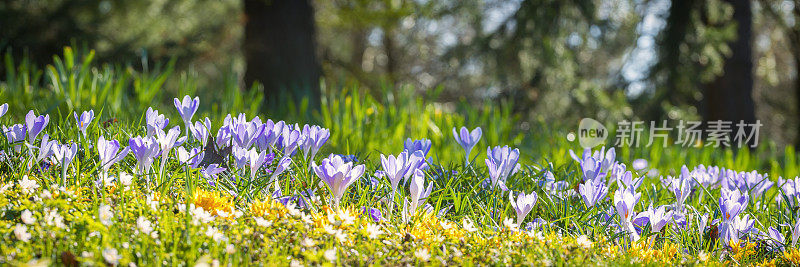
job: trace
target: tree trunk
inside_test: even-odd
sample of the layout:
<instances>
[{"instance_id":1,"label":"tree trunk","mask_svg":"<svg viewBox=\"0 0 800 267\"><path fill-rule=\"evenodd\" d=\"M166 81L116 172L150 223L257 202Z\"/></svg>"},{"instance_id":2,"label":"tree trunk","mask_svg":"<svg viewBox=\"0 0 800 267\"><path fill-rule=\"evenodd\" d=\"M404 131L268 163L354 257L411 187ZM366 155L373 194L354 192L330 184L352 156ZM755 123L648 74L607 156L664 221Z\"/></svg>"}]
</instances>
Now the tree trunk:
<instances>
[{"instance_id":1,"label":"tree trunk","mask_svg":"<svg viewBox=\"0 0 800 267\"><path fill-rule=\"evenodd\" d=\"M736 133L736 124L743 120L747 123L755 123L755 106L752 94L754 81L753 76L752 47L751 43L752 35L752 17L751 2L747 0L727 0L734 8L733 18L737 24L737 39L728 44L731 49L732 53L723 66L724 74L705 86L706 91L704 96L705 104L704 120L709 121L721 120L732 122L731 146L733 144L733 137ZM750 131L749 127L744 129Z\"/></svg>"},{"instance_id":2,"label":"tree trunk","mask_svg":"<svg viewBox=\"0 0 800 267\"><path fill-rule=\"evenodd\" d=\"M245 74L245 82L248 88L257 80L264 85L264 90L266 106L275 105L281 105L290 95L298 105L303 98L308 98L310 108L318 110L320 101L320 84L321 69L316 52L315 25L313 8L310 0L244 0L244 12L246 16L244 46L247 68Z\"/></svg>"}]
</instances>

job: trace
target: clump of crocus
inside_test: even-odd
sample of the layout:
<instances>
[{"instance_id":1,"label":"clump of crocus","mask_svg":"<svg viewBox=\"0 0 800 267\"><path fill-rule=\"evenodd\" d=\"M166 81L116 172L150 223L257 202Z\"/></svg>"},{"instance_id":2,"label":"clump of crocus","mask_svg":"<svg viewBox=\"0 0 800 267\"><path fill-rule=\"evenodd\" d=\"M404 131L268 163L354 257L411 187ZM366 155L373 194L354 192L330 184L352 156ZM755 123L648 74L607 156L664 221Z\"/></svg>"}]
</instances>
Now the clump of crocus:
<instances>
[{"instance_id":1,"label":"clump of crocus","mask_svg":"<svg viewBox=\"0 0 800 267\"><path fill-rule=\"evenodd\" d=\"M264 125L260 121L258 117L254 118L251 122L244 121L244 115L242 114L239 119L233 121L236 121L236 123L232 124L232 131L234 144L243 149L248 150L256 141L259 135L261 135L264 129Z\"/></svg>"},{"instance_id":2,"label":"clump of crocus","mask_svg":"<svg viewBox=\"0 0 800 267\"><path fill-rule=\"evenodd\" d=\"M278 146L277 142L281 136L286 125L284 121L273 122L272 120L268 119L264 124L264 129L261 135L258 136L256 143L260 150L269 150L271 153L277 144Z\"/></svg>"},{"instance_id":3,"label":"clump of crocus","mask_svg":"<svg viewBox=\"0 0 800 267\"><path fill-rule=\"evenodd\" d=\"M749 199L747 193L743 194L737 190L729 190L723 187L719 201L719 206L722 217L719 227L719 234L724 243L724 244L735 243L739 242L739 236L737 224L742 221L737 217L741 212L745 210Z\"/></svg>"},{"instance_id":4,"label":"clump of crocus","mask_svg":"<svg viewBox=\"0 0 800 267\"><path fill-rule=\"evenodd\" d=\"M509 192L509 200L513 208L515 209L517 217L516 224L521 225L525 218L535 205L537 201L538 197L536 193L532 192L529 194L525 194L524 192L520 192L516 199L514 197L513 192Z\"/></svg>"},{"instance_id":5,"label":"clump of crocus","mask_svg":"<svg viewBox=\"0 0 800 267\"><path fill-rule=\"evenodd\" d=\"M461 127L460 131L457 132L455 126L452 130L454 137L456 141L465 151L465 164L469 165L470 161L469 159L470 153L473 148L479 141L482 135L482 131L480 127L478 127L470 131L465 127Z\"/></svg>"},{"instance_id":6,"label":"clump of crocus","mask_svg":"<svg viewBox=\"0 0 800 267\"><path fill-rule=\"evenodd\" d=\"M365 164L353 166L352 162L345 163L343 159L335 154L331 154L329 157L322 160L321 164L318 165L314 162L312 162L312 168L317 176L326 184L331 194L331 200L334 206L338 206L340 201L349 185L358 180L365 171Z\"/></svg>"}]
</instances>

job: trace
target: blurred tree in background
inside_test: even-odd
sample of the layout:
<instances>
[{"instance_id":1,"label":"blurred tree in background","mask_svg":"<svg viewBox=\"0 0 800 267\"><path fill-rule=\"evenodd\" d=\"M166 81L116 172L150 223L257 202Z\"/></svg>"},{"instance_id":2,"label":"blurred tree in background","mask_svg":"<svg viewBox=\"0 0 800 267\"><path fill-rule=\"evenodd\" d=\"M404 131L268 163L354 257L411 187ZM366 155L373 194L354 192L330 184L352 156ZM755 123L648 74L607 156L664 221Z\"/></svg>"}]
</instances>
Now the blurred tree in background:
<instances>
[{"instance_id":1,"label":"blurred tree in background","mask_svg":"<svg viewBox=\"0 0 800 267\"><path fill-rule=\"evenodd\" d=\"M96 50L97 61L127 66L129 70L146 72L153 63L176 59L175 71L197 79L197 92L214 92L215 88L230 87L249 88L256 80L264 84L265 98L274 100L288 92L296 96L313 96L344 88L356 88L389 105L402 96L414 94L437 102L445 110L454 110L459 103L483 104L506 103L526 119L571 126L584 116L612 123L624 119L645 119L762 120L762 135L780 144L800 142L800 85L797 72L800 57L799 1L733 0L566 0L464 0L460 1L340 0L312 1L241 0L205 1L171 0L123 1L119 0L53 1L12 0L0 2L0 49L11 52L18 61L26 54L36 66L45 66L66 44ZM169 91L180 81L168 80L164 88Z\"/></svg>"}]
</instances>

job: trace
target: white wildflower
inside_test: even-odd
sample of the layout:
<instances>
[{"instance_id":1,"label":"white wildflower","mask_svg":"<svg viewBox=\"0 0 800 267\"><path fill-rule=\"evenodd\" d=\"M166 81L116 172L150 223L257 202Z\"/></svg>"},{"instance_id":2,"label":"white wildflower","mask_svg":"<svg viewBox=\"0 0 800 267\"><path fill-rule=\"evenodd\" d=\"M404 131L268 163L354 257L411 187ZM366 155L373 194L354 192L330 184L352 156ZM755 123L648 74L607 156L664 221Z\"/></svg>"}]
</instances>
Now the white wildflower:
<instances>
[{"instance_id":1,"label":"white wildflower","mask_svg":"<svg viewBox=\"0 0 800 267\"><path fill-rule=\"evenodd\" d=\"M39 186L35 180L28 179L28 175L25 175L21 181L19 183L21 189L23 193L27 194L31 194L34 190L39 188Z\"/></svg>"},{"instance_id":2,"label":"white wildflower","mask_svg":"<svg viewBox=\"0 0 800 267\"><path fill-rule=\"evenodd\" d=\"M580 246L586 249L587 249L591 248L593 244L591 240L585 235L581 235L577 238L576 239L576 243Z\"/></svg>"},{"instance_id":3,"label":"white wildflower","mask_svg":"<svg viewBox=\"0 0 800 267\"><path fill-rule=\"evenodd\" d=\"M337 260L337 253L336 248L331 248L333 249L326 250L324 253L324 258L327 260L332 262Z\"/></svg>"},{"instance_id":4,"label":"white wildflower","mask_svg":"<svg viewBox=\"0 0 800 267\"><path fill-rule=\"evenodd\" d=\"M223 233L220 232L216 227L210 226L206 229L205 235L211 238L216 242L219 242L226 239Z\"/></svg>"},{"instance_id":5,"label":"white wildflower","mask_svg":"<svg viewBox=\"0 0 800 267\"><path fill-rule=\"evenodd\" d=\"M502 221L503 225L511 231L516 231L518 230L518 226L515 222L514 224L514 220L510 218L507 218Z\"/></svg>"},{"instance_id":6,"label":"white wildflower","mask_svg":"<svg viewBox=\"0 0 800 267\"><path fill-rule=\"evenodd\" d=\"M134 177L131 175L125 172L121 172L119 176L120 178L120 182L124 187L128 188L132 183Z\"/></svg>"},{"instance_id":7,"label":"white wildflower","mask_svg":"<svg viewBox=\"0 0 800 267\"><path fill-rule=\"evenodd\" d=\"M206 211L201 207L197 207L192 209L192 213L193 223L195 225L205 224L210 222L214 220L214 219L213 215Z\"/></svg>"},{"instance_id":8,"label":"white wildflower","mask_svg":"<svg viewBox=\"0 0 800 267\"><path fill-rule=\"evenodd\" d=\"M31 238L31 234L27 232L27 228L28 229L26 225L18 224L14 227L13 233L14 232L16 239L23 242L28 242Z\"/></svg>"},{"instance_id":9,"label":"white wildflower","mask_svg":"<svg viewBox=\"0 0 800 267\"><path fill-rule=\"evenodd\" d=\"M109 205L101 205L99 209L99 219L101 223L107 226L110 226L113 222L114 214Z\"/></svg>"},{"instance_id":10,"label":"white wildflower","mask_svg":"<svg viewBox=\"0 0 800 267\"><path fill-rule=\"evenodd\" d=\"M421 248L414 252L414 256L421 261L426 262L430 259L430 255L427 249L425 248Z\"/></svg>"},{"instance_id":11,"label":"white wildflower","mask_svg":"<svg viewBox=\"0 0 800 267\"><path fill-rule=\"evenodd\" d=\"M21 217L20 217L23 223L30 225L34 224L36 221L37 220L33 217L33 213L32 212L28 210L24 210L21 214Z\"/></svg>"},{"instance_id":12,"label":"white wildflower","mask_svg":"<svg viewBox=\"0 0 800 267\"><path fill-rule=\"evenodd\" d=\"M152 224L146 217L142 216L140 216L137 220L137 228L143 233L147 235L149 235L153 230Z\"/></svg>"},{"instance_id":13,"label":"white wildflower","mask_svg":"<svg viewBox=\"0 0 800 267\"><path fill-rule=\"evenodd\" d=\"M262 218L263 217L255 217L256 226L257 225L261 227L269 227L271 226L273 222Z\"/></svg>"},{"instance_id":14,"label":"white wildflower","mask_svg":"<svg viewBox=\"0 0 800 267\"><path fill-rule=\"evenodd\" d=\"M51 210L46 208L44 211L44 220L47 225L55 226L62 229L66 227L64 223L64 218L58 213L58 209L53 209Z\"/></svg>"},{"instance_id":15,"label":"white wildflower","mask_svg":"<svg viewBox=\"0 0 800 267\"><path fill-rule=\"evenodd\" d=\"M302 246L307 247L311 247L316 246L316 242L312 239L310 238L304 238L300 243Z\"/></svg>"},{"instance_id":16,"label":"white wildflower","mask_svg":"<svg viewBox=\"0 0 800 267\"><path fill-rule=\"evenodd\" d=\"M50 191L46 189L44 189L41 194L40 197L43 199L51 199L52 197L52 195Z\"/></svg>"},{"instance_id":17,"label":"white wildflower","mask_svg":"<svg viewBox=\"0 0 800 267\"><path fill-rule=\"evenodd\" d=\"M464 218L462 221L463 229L469 232L474 232L478 230L479 229L475 227L473 222L469 219L468 218Z\"/></svg>"},{"instance_id":18,"label":"white wildflower","mask_svg":"<svg viewBox=\"0 0 800 267\"><path fill-rule=\"evenodd\" d=\"M383 234L383 232L380 228L380 226L375 224L369 223L366 227L366 231L370 239L374 239L378 237Z\"/></svg>"},{"instance_id":19,"label":"white wildflower","mask_svg":"<svg viewBox=\"0 0 800 267\"><path fill-rule=\"evenodd\" d=\"M2 186L0 186L0 194L4 194L6 190L12 186L14 184L12 183L7 183Z\"/></svg>"},{"instance_id":20,"label":"white wildflower","mask_svg":"<svg viewBox=\"0 0 800 267\"><path fill-rule=\"evenodd\" d=\"M105 261L109 264L113 266L115 266L119 264L119 260L122 258L119 254L117 250L114 248L106 248L102 251L102 255Z\"/></svg>"}]
</instances>

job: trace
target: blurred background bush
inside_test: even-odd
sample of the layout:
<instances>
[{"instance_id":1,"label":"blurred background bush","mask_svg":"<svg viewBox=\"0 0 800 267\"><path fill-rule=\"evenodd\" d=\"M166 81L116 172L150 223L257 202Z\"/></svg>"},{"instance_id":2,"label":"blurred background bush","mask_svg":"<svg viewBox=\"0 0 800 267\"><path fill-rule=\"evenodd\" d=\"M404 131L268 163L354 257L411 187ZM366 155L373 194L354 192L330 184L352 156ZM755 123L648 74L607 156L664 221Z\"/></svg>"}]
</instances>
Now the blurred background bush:
<instances>
[{"instance_id":1,"label":"blurred background bush","mask_svg":"<svg viewBox=\"0 0 800 267\"><path fill-rule=\"evenodd\" d=\"M697 0L681 1L659 0L459 0L325 0L149 0L133 1L111 0L8 0L0 2L0 49L5 55L0 71L0 101L9 102L15 117L31 107L56 115L71 116L72 110L103 109L104 117L139 118L148 105L170 110L173 96L187 94L201 96L201 112L209 116L240 112L258 113L295 122L314 122L349 134L332 141L335 148L393 148L405 136L429 137L435 140L450 139L450 127L458 125L491 127L489 141L505 140L507 144L550 147L583 117L591 117L612 125L621 120L762 120L761 139L772 151L785 152L784 146L800 142L800 83L797 72L800 55L800 5L799 1ZM389 134L398 136L386 142L367 141L363 138L385 138Z\"/></svg>"}]
</instances>

